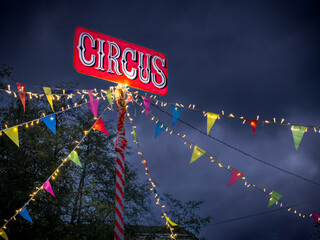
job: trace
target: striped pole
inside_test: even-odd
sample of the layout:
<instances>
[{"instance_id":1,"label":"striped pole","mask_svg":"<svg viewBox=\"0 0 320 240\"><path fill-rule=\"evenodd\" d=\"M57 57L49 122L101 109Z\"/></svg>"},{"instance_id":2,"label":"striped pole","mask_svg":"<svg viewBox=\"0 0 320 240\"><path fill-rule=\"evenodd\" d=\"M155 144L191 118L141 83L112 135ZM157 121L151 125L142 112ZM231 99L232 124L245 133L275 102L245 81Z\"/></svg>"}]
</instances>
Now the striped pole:
<instances>
[{"instance_id":1,"label":"striped pole","mask_svg":"<svg viewBox=\"0 0 320 240\"><path fill-rule=\"evenodd\" d=\"M115 100L117 111L117 137L115 141L115 150L117 155L116 164L116 198L115 203L116 201L115 214L115 221L114 240L124 240L124 176L125 160L124 153L127 146L127 140L125 134L125 128L126 106L126 98L125 100L126 95L125 93L126 89L124 87L118 86L115 91Z\"/></svg>"}]
</instances>

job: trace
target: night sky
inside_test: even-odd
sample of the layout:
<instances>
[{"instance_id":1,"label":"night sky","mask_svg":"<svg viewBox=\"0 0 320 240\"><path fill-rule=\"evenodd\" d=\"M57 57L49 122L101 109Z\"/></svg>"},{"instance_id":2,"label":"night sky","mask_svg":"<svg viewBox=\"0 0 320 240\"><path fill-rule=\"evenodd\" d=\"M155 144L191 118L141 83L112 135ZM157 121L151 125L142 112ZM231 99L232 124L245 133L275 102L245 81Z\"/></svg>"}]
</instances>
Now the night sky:
<instances>
[{"instance_id":1,"label":"night sky","mask_svg":"<svg viewBox=\"0 0 320 240\"><path fill-rule=\"evenodd\" d=\"M77 73L73 66L74 31L77 25L164 53L168 60L168 94L157 98L167 102L188 104L195 104L197 108L221 114L222 109L227 114L255 119L259 115L261 120L284 119L288 122L304 125L320 125L319 93L320 81L320 34L320 1L117 1L5 1L1 1L0 27L0 62L13 67L15 81L31 86L51 86L71 81L81 89L105 89L116 84ZM190 165L192 151L177 137L164 132L154 140L155 124L136 108L137 115L134 119L138 138L152 177L158 184L159 194L168 193L179 200L201 200L205 202L200 212L201 216L212 216L211 225L203 228L200 236L216 240L247 239L271 239L272 234L280 239L310 239L313 225L311 220L298 217L285 210L215 225L213 224L280 208L275 205L267 209L269 198L254 189L245 187L241 180L228 187L230 173L210 162L205 156ZM235 119L223 118L216 121L211 131L211 135L264 161L320 184L320 147L320 135L311 129L305 134L296 152L290 127L270 124L264 125L258 124L255 137L249 124ZM201 147L245 174L258 186L267 186L283 195L282 200L289 204L302 204L296 208L309 214L313 210L320 212L320 186L298 178L248 157L179 122L173 128ZM184 109L180 115L181 119L206 132L206 120L202 113ZM147 181L140 158L135 154L127 159L138 171L141 179ZM169 126L173 120L151 105L150 111ZM133 152L137 152L132 136L127 135ZM115 114L110 112L107 117L116 119ZM130 103L129 111L134 115L134 109ZM170 112L172 107L165 107L166 111ZM157 219L163 224L164 219Z\"/></svg>"}]
</instances>

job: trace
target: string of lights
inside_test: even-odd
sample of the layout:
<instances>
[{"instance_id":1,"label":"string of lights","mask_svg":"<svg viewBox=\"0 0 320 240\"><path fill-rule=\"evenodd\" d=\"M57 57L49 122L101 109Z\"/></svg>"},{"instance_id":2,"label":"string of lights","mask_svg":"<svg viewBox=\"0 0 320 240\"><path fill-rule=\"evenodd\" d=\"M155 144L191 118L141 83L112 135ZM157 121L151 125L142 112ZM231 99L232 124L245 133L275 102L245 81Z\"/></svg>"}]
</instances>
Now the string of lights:
<instances>
[{"instance_id":1,"label":"string of lights","mask_svg":"<svg viewBox=\"0 0 320 240\"><path fill-rule=\"evenodd\" d=\"M207 151L206 150L203 154L203 155L209 158L212 163L216 163L220 168L223 168L231 173L233 169L230 165L223 161L218 158L214 157L212 154ZM271 194L273 192L268 193L270 190L266 187L262 189L249 181L247 176L245 175L241 175L243 176L238 179L243 181L245 186L249 189L250 186L267 196L270 197L270 201L272 198ZM185 145L188 144L190 149L196 145L187 138L186 139L186 135L183 135L166 126L162 124L163 128L164 126L167 133L170 129L170 134L174 133L178 137L183 140ZM291 208L290 205L275 198L276 202L275 203L281 207L289 208L288 209L289 213L292 209L292 212L298 216L304 218L309 215L300 212L295 209ZM153 121L155 120L157 124L159 121L162 123L158 118L151 113L149 111L149 115L152 116L151 120ZM145 107L144 109L143 104L134 99L134 102L143 109L142 112L143 114L145 111ZM309 216L310 219L312 216L312 212Z\"/></svg>"},{"instance_id":2,"label":"string of lights","mask_svg":"<svg viewBox=\"0 0 320 240\"><path fill-rule=\"evenodd\" d=\"M179 117L178 121L188 126L206 136L230 148L252 159L260 162L271 167L291 175L300 179L318 186L320 186L320 183L314 181L301 176L297 174L291 172L285 169L281 168L277 166L267 162L250 154L223 141L217 138L210 135L207 135L206 133L190 124L180 118ZM150 104L160 111L166 114L171 117L173 115L165 111L158 106L152 103Z\"/></svg>"},{"instance_id":3,"label":"string of lights","mask_svg":"<svg viewBox=\"0 0 320 240\"><path fill-rule=\"evenodd\" d=\"M148 165L144 157L143 156L139 142L137 137L136 137L135 131L134 129L136 128L133 124L132 122L133 120L130 116L129 112L127 110L127 116L129 120L131 126L133 130L132 134L134 134L135 135L135 139L134 141L136 144L138 148L138 156L139 154L141 158L145 168L145 173L148 177L148 179L151 185L150 191L153 191L156 187L156 186L151 177L149 173L148 166ZM159 205L162 212L162 217L164 217L166 221L166 225L167 227L170 231L171 232L170 237L172 239L176 239L177 236L178 235L173 232L174 230L175 229L171 226L169 218L168 219L167 215L164 210L165 206L160 202L160 198L157 192L154 192L154 196L156 200L156 204Z\"/></svg>"},{"instance_id":4,"label":"string of lights","mask_svg":"<svg viewBox=\"0 0 320 240\"><path fill-rule=\"evenodd\" d=\"M308 130L308 128L313 129L315 133L320 133L320 126L318 125L308 125L285 122L285 119L283 118L282 117L280 121L274 117L272 121L266 120L260 120L259 114L256 118L257 123L266 124L272 124L284 126L302 126L306 127L306 133ZM209 111L199 109L193 104L189 104L188 108L182 104L176 103L170 103L157 99L156 100L156 95L151 95L149 98L153 100L157 106L160 102L160 107L166 107L164 106L171 105L176 106L187 109L203 113L203 114L205 118L208 112ZM223 117L236 119L241 120L244 125L248 119L250 119L243 116L238 117L231 113L227 114L222 110L220 115L219 113L219 117ZM141 99L144 96L139 95L137 90L136 92L132 93L137 97L138 95Z\"/></svg>"},{"instance_id":5,"label":"string of lights","mask_svg":"<svg viewBox=\"0 0 320 240\"><path fill-rule=\"evenodd\" d=\"M38 193L42 190L44 189L44 185L47 181L51 180L55 180L57 176L60 171L60 168L67 162L68 158L72 152L79 148L80 148L81 143L82 143L90 132L94 127L94 126L97 122L103 115L104 113L108 108L107 106L100 115L95 122L90 128L89 130L84 130L84 135L80 141L76 141L77 144L69 154L67 157L62 160L60 164L46 180L41 186L35 187L36 190L30 194L29 195L30 197L26 203L24 203L22 207L16 210L14 215L9 218L9 220L4 220L5 223L2 225L1 229L5 229L8 227L6 227L9 222L13 220L16 220L16 216L22 211L24 207L28 206L31 201L35 201L35 198Z\"/></svg>"}]
</instances>

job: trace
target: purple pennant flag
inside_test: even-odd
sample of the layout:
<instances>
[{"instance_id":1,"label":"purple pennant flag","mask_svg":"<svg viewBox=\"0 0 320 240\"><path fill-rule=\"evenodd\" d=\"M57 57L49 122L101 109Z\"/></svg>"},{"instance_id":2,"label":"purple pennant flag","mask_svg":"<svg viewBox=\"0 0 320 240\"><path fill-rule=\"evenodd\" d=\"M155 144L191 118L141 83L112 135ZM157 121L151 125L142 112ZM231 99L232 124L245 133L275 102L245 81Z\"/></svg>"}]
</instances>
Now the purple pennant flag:
<instances>
[{"instance_id":1,"label":"purple pennant flag","mask_svg":"<svg viewBox=\"0 0 320 240\"><path fill-rule=\"evenodd\" d=\"M54 194L49 180L48 180L44 183L43 187L44 189L55 197L55 194Z\"/></svg>"},{"instance_id":2,"label":"purple pennant flag","mask_svg":"<svg viewBox=\"0 0 320 240\"><path fill-rule=\"evenodd\" d=\"M99 103L99 99L97 99L95 100L87 103L87 104L89 107L94 116L97 118L98 109Z\"/></svg>"},{"instance_id":3,"label":"purple pennant flag","mask_svg":"<svg viewBox=\"0 0 320 240\"><path fill-rule=\"evenodd\" d=\"M320 222L320 213L313 211L312 210L313 222L314 224L318 222L319 220Z\"/></svg>"},{"instance_id":4,"label":"purple pennant flag","mask_svg":"<svg viewBox=\"0 0 320 240\"><path fill-rule=\"evenodd\" d=\"M94 101L93 100L93 93L92 95L93 91L94 90L89 90L87 91L89 96L90 102Z\"/></svg>"},{"instance_id":5,"label":"purple pennant flag","mask_svg":"<svg viewBox=\"0 0 320 240\"><path fill-rule=\"evenodd\" d=\"M150 107L151 99L147 97L144 97L143 100L146 112L146 116L148 116L149 108Z\"/></svg>"}]
</instances>

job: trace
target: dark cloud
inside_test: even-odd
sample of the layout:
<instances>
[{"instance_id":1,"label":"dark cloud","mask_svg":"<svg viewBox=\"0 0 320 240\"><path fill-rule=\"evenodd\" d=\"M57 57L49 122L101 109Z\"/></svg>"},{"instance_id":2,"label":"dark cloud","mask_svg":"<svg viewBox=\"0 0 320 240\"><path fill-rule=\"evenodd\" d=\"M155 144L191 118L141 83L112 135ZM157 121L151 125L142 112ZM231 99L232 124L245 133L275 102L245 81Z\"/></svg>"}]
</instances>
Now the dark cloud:
<instances>
[{"instance_id":1,"label":"dark cloud","mask_svg":"<svg viewBox=\"0 0 320 240\"><path fill-rule=\"evenodd\" d=\"M14 78L31 86L52 85L72 80L81 88L107 88L111 83L77 73L73 66L74 29L81 26L162 52L168 56L169 95L160 98L168 102L191 103L202 109L219 113L223 110L227 113L254 118L258 115L263 119L271 120L284 118L288 121L301 124L319 125L319 62L319 1L313 1L201 1L114 1L41 1L37 2L3 1L0 14L1 30L0 61L14 67ZM264 195L238 182L227 188L230 174L203 158L190 165L191 150L176 137L164 133L154 140L154 124L138 113L135 122L143 153L149 164L151 174L159 186L160 193L168 192L176 198L183 200L205 200L205 205L201 211L204 216L211 215L214 223L266 211L268 200ZM217 121L211 132L214 136L267 162L319 183L319 134L312 133L312 128L304 135L299 151L295 151L290 128L271 125L258 126L255 138L249 125L243 125L240 121L225 118ZM266 185L284 195L283 200L289 204L304 203L318 198L319 187L249 158L178 122L175 128L195 143L246 174L255 183L260 186ZM312 230L311 221L288 214L286 210L227 223L209 226L203 229L202 235L210 239L270 239L272 234L281 239L308 239ZM205 132L206 120L201 113L183 110L180 117ZM298 207L303 211L320 210L320 206L316 201ZM171 119L151 105L151 111L170 125ZM130 161L140 168L140 160L130 156ZM145 179L141 169L141 179Z\"/></svg>"}]
</instances>

